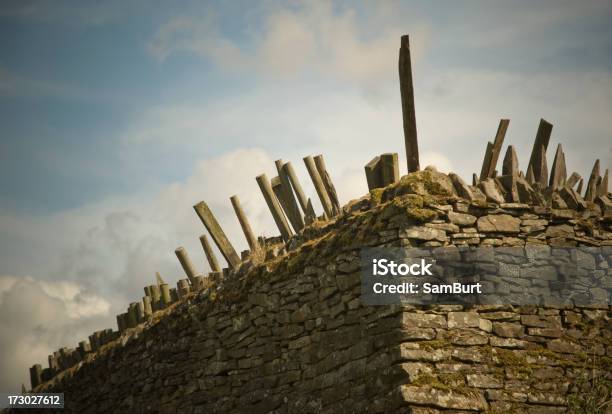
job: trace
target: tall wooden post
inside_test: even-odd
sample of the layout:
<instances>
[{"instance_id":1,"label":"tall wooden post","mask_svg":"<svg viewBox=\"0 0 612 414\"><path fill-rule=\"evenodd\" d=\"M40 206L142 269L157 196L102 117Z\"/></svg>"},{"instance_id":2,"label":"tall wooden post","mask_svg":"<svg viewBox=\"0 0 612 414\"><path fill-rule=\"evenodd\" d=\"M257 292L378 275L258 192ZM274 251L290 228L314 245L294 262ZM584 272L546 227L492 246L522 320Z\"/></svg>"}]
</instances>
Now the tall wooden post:
<instances>
[{"instance_id":1,"label":"tall wooden post","mask_svg":"<svg viewBox=\"0 0 612 414\"><path fill-rule=\"evenodd\" d=\"M188 255L186 250L182 247L178 247L175 251L175 253L181 265L184 270L187 277L188 277L189 281L193 283L193 278L198 274L193 264Z\"/></svg>"},{"instance_id":2,"label":"tall wooden post","mask_svg":"<svg viewBox=\"0 0 612 414\"><path fill-rule=\"evenodd\" d=\"M292 234L289 225L286 220L282 210L271 188L270 182L265 174L261 174L255 178L261 190L267 204L284 241L287 242L290 238Z\"/></svg>"},{"instance_id":3,"label":"tall wooden post","mask_svg":"<svg viewBox=\"0 0 612 414\"><path fill-rule=\"evenodd\" d=\"M212 272L220 272L221 268L214 253L206 235L202 234L199 238L201 242L204 251L208 262Z\"/></svg>"},{"instance_id":4,"label":"tall wooden post","mask_svg":"<svg viewBox=\"0 0 612 414\"><path fill-rule=\"evenodd\" d=\"M313 159L311 155L303 158L305 164L320 200L322 205L325 212L328 217L333 217L333 210L331 202L326 189L320 176Z\"/></svg>"},{"instance_id":5,"label":"tall wooden post","mask_svg":"<svg viewBox=\"0 0 612 414\"><path fill-rule=\"evenodd\" d=\"M414 95L411 62L409 39L408 35L401 36L401 46L399 52L399 61L398 65L399 71L401 100L402 106L403 124L408 171L409 173L420 170L416 122Z\"/></svg>"},{"instance_id":6,"label":"tall wooden post","mask_svg":"<svg viewBox=\"0 0 612 414\"><path fill-rule=\"evenodd\" d=\"M313 221L316 217L314 210L310 201L305 195L301 185L290 162L288 162L283 165L283 170L286 174L296 195L301 208L304 214L305 218L305 222L308 224Z\"/></svg>"},{"instance_id":7,"label":"tall wooden post","mask_svg":"<svg viewBox=\"0 0 612 414\"><path fill-rule=\"evenodd\" d=\"M251 252L257 251L259 247L257 239L254 234L237 196L235 195L230 198L230 199L235 212L237 216L242 229L248 244L250 248Z\"/></svg>"},{"instance_id":8,"label":"tall wooden post","mask_svg":"<svg viewBox=\"0 0 612 414\"><path fill-rule=\"evenodd\" d=\"M194 208L197 214L205 226L230 267L237 267L240 263L240 259L235 250L208 206L204 201L202 201L195 205Z\"/></svg>"}]
</instances>

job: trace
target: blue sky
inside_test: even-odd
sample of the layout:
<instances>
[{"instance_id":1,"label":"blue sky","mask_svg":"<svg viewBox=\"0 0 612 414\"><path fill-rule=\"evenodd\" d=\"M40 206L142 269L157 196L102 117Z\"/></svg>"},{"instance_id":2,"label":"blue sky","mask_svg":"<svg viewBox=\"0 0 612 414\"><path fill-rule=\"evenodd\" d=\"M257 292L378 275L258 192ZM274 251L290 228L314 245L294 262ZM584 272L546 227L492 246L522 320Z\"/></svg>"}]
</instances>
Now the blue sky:
<instances>
[{"instance_id":1,"label":"blue sky","mask_svg":"<svg viewBox=\"0 0 612 414\"><path fill-rule=\"evenodd\" d=\"M274 159L292 160L311 195L315 196L300 159L305 155L323 153L343 203L367 192L362 166L378 153L394 151L404 157L397 73L397 52L401 34L411 34L417 117L422 165L434 164L443 171L455 171L467 179L479 169L484 149L502 116L512 119L505 142L516 146L520 166L527 158L541 116L555 124L548 157L552 158L557 142L563 142L569 169L587 175L597 156L605 169L611 165L612 61L612 8L606 1L285 2L162 2L4 1L0 6L0 334L0 373L0 389L15 389L26 377L26 368L55 348L76 343L92 331L114 325L114 315L139 296L158 270L172 283L182 276L173 248L184 244L202 271L208 270L196 237L203 231L190 206L201 199L208 201L239 249L246 247L228 199L238 193L257 233L272 235L276 231L253 177L262 172L274 173ZM40 303L41 313L20 305L25 297ZM53 328L32 334L44 322Z\"/></svg>"}]
</instances>

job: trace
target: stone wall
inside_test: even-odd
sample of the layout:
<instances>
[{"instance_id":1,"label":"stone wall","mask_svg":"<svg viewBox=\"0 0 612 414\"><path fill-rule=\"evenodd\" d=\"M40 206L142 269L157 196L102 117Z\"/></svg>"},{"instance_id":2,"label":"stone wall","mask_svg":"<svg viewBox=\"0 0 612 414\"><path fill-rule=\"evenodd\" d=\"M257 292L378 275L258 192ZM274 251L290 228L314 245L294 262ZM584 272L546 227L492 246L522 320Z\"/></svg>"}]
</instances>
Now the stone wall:
<instances>
[{"instance_id":1,"label":"stone wall","mask_svg":"<svg viewBox=\"0 0 612 414\"><path fill-rule=\"evenodd\" d=\"M208 279L203 289L192 293L93 352L85 353L81 361L40 385L33 391L65 392L66 412L159 412L170 413L249 412L304 413L375 412L450 413L477 412L560 413L588 404L586 397L609 399L612 347L609 306L598 308L494 305L364 306L360 300L359 249L366 246L523 246L527 243L557 246L599 246L610 256L612 243L610 216L604 208L590 202L583 210L562 210L516 203L498 204L459 198L448 176L429 170L404 176L401 181L345 206L335 219L310 225L284 245L268 244L264 263L247 260L236 270ZM610 279L609 261L602 258L596 262L597 270Z\"/></svg>"}]
</instances>

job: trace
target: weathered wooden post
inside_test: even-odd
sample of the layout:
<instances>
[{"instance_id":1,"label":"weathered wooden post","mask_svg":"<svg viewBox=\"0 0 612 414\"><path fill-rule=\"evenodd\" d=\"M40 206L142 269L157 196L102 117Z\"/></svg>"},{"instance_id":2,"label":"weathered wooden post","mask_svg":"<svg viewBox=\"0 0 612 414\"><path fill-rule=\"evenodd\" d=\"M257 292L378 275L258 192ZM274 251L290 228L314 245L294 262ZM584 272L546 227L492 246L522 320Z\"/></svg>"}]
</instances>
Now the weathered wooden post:
<instances>
[{"instance_id":1,"label":"weathered wooden post","mask_svg":"<svg viewBox=\"0 0 612 414\"><path fill-rule=\"evenodd\" d=\"M573 172L567 180L565 184L567 187L572 188L576 185L576 183L582 178L579 173Z\"/></svg>"},{"instance_id":2,"label":"weathered wooden post","mask_svg":"<svg viewBox=\"0 0 612 414\"><path fill-rule=\"evenodd\" d=\"M316 214L314 211L311 201L306 197L304 193L301 185L290 162L288 162L283 165L283 169L288 178L295 193L301 208L304 214L304 218L305 224L309 224L313 222L316 218Z\"/></svg>"},{"instance_id":3,"label":"weathered wooden post","mask_svg":"<svg viewBox=\"0 0 612 414\"><path fill-rule=\"evenodd\" d=\"M293 225L292 217L290 212L291 208L286 196L285 192L283 191L282 184L279 177L276 176L271 178L270 184L273 192L280 206L282 211L285 218L291 225L293 229L297 232L297 229Z\"/></svg>"},{"instance_id":4,"label":"weathered wooden post","mask_svg":"<svg viewBox=\"0 0 612 414\"><path fill-rule=\"evenodd\" d=\"M128 328L132 328L138 325L138 303L136 302L132 302L131 304L130 302L128 309L127 326ZM92 344L92 348L95 347L97 348L97 343L95 342L99 338L95 338L93 343Z\"/></svg>"},{"instance_id":5,"label":"weathered wooden post","mask_svg":"<svg viewBox=\"0 0 612 414\"><path fill-rule=\"evenodd\" d=\"M399 168L398 153L385 153L380 156L380 165L382 182L382 186L385 187L391 184L393 184L399 181Z\"/></svg>"},{"instance_id":6,"label":"weathered wooden post","mask_svg":"<svg viewBox=\"0 0 612 414\"><path fill-rule=\"evenodd\" d=\"M493 144L492 142L488 141L480 176L481 181L493 177L493 173L497 164L505 136L510 120L508 119L501 119L499 123Z\"/></svg>"},{"instance_id":7,"label":"weathered wooden post","mask_svg":"<svg viewBox=\"0 0 612 414\"><path fill-rule=\"evenodd\" d=\"M284 164L281 159L274 161L277 169L279 182L282 195L279 199L283 207L292 226L296 233L301 231L304 226L304 220L300 211L298 205L294 196L290 180L286 171L284 168ZM276 191L273 185L273 191Z\"/></svg>"},{"instance_id":8,"label":"weathered wooden post","mask_svg":"<svg viewBox=\"0 0 612 414\"><path fill-rule=\"evenodd\" d=\"M553 191L556 190L565 185L566 180L567 176L565 160L563 149L561 144L558 144L551 170L550 180L549 185Z\"/></svg>"},{"instance_id":9,"label":"weathered wooden post","mask_svg":"<svg viewBox=\"0 0 612 414\"><path fill-rule=\"evenodd\" d=\"M370 161L364 167L368 188L370 191L374 189L383 187L381 169L380 165L381 161L381 156L376 156Z\"/></svg>"},{"instance_id":10,"label":"weathered wooden post","mask_svg":"<svg viewBox=\"0 0 612 414\"><path fill-rule=\"evenodd\" d=\"M251 251L254 252L259 249L259 246L256 238L252 230L249 222L238 198L235 194L234 196L230 197L231 202L248 244ZM217 269L213 269L213 271L219 271Z\"/></svg>"},{"instance_id":11,"label":"weathered wooden post","mask_svg":"<svg viewBox=\"0 0 612 414\"><path fill-rule=\"evenodd\" d=\"M136 309L137 313L137 320L139 324L144 322L146 320L145 319L144 303L141 301L138 302L137 303Z\"/></svg>"},{"instance_id":12,"label":"weathered wooden post","mask_svg":"<svg viewBox=\"0 0 612 414\"><path fill-rule=\"evenodd\" d=\"M163 307L165 308L169 306L172 302L169 285L165 283L161 285L160 284L161 302Z\"/></svg>"},{"instance_id":13,"label":"weathered wooden post","mask_svg":"<svg viewBox=\"0 0 612 414\"><path fill-rule=\"evenodd\" d=\"M91 352L91 346L89 342L87 341L80 341L78 347L78 349L82 359L84 359L86 355L86 354Z\"/></svg>"},{"instance_id":14,"label":"weathered wooden post","mask_svg":"<svg viewBox=\"0 0 612 414\"><path fill-rule=\"evenodd\" d=\"M42 383L42 366L39 364L34 364L30 369L30 373L31 387L32 389L36 387L38 385Z\"/></svg>"},{"instance_id":15,"label":"weathered wooden post","mask_svg":"<svg viewBox=\"0 0 612 414\"><path fill-rule=\"evenodd\" d=\"M546 180L543 180L544 176L543 170L541 172L542 166L546 163L540 158L545 157L553 126L545 120L541 119L537 132L529 162L527 172L527 177L529 177L529 170L531 167L534 178L534 182L540 183L542 189L548 184L547 176L548 172L546 170ZM542 181L544 181L544 185L542 187Z\"/></svg>"},{"instance_id":16,"label":"weathered wooden post","mask_svg":"<svg viewBox=\"0 0 612 414\"><path fill-rule=\"evenodd\" d=\"M606 169L602 179L599 185L598 184L597 195L600 196L606 196L608 193L608 186L609 186L608 182L609 178L608 179L609 173L608 169Z\"/></svg>"},{"instance_id":17,"label":"weathered wooden post","mask_svg":"<svg viewBox=\"0 0 612 414\"><path fill-rule=\"evenodd\" d=\"M145 296L143 297L144 313L146 319L147 319L152 316L153 312L151 296Z\"/></svg>"},{"instance_id":18,"label":"weathered wooden post","mask_svg":"<svg viewBox=\"0 0 612 414\"><path fill-rule=\"evenodd\" d=\"M260 188L271 213L284 241L286 242L290 239L292 234L281 208L272 190L270 182L265 174L261 174L255 178Z\"/></svg>"},{"instance_id":19,"label":"weathered wooden post","mask_svg":"<svg viewBox=\"0 0 612 414\"><path fill-rule=\"evenodd\" d=\"M186 279L179 279L177 283L177 290L180 298L187 296L190 291L190 285L188 280Z\"/></svg>"},{"instance_id":20,"label":"weathered wooden post","mask_svg":"<svg viewBox=\"0 0 612 414\"><path fill-rule=\"evenodd\" d=\"M408 172L414 172L420 170L415 110L414 91L413 86L411 62L409 39L408 35L401 36L401 46L399 52L399 60L398 64L400 84L400 90L402 107L403 121Z\"/></svg>"},{"instance_id":21,"label":"weathered wooden post","mask_svg":"<svg viewBox=\"0 0 612 414\"><path fill-rule=\"evenodd\" d=\"M321 177L319 174L313 159L311 155L303 158L305 164L315 188L324 210L327 217L333 217L333 210L331 202L324 185Z\"/></svg>"},{"instance_id":22,"label":"weathered wooden post","mask_svg":"<svg viewBox=\"0 0 612 414\"><path fill-rule=\"evenodd\" d=\"M585 201L594 201L597 195L597 183L600 176L600 162L598 158L594 164L593 168L588 181L584 197Z\"/></svg>"},{"instance_id":23,"label":"weathered wooden post","mask_svg":"<svg viewBox=\"0 0 612 414\"><path fill-rule=\"evenodd\" d=\"M314 157L315 165L323 182L332 206L332 211L335 215L339 214L340 210L340 205L336 190L329 173L326 167L323 155L321 154Z\"/></svg>"},{"instance_id":24,"label":"weathered wooden post","mask_svg":"<svg viewBox=\"0 0 612 414\"><path fill-rule=\"evenodd\" d=\"M149 288L151 299L153 312L154 311L161 309L161 296L160 289L159 285L155 284L157 285L150 285Z\"/></svg>"},{"instance_id":25,"label":"weathered wooden post","mask_svg":"<svg viewBox=\"0 0 612 414\"><path fill-rule=\"evenodd\" d=\"M208 262L210 267L213 272L222 270L214 253L206 235L202 234L199 238L201 242L204 251Z\"/></svg>"},{"instance_id":26,"label":"weathered wooden post","mask_svg":"<svg viewBox=\"0 0 612 414\"><path fill-rule=\"evenodd\" d=\"M123 313L116 315L117 326L120 333L122 333L127 329L126 322L126 313Z\"/></svg>"},{"instance_id":27,"label":"weathered wooden post","mask_svg":"<svg viewBox=\"0 0 612 414\"><path fill-rule=\"evenodd\" d=\"M198 273L188 255L186 250L182 246L175 249L175 253L184 271L190 282L192 282L193 277L195 277Z\"/></svg>"},{"instance_id":28,"label":"weathered wooden post","mask_svg":"<svg viewBox=\"0 0 612 414\"><path fill-rule=\"evenodd\" d=\"M240 263L240 259L235 250L208 206L203 200L194 206L195 211L207 229L213 240L231 268L237 267Z\"/></svg>"}]
</instances>

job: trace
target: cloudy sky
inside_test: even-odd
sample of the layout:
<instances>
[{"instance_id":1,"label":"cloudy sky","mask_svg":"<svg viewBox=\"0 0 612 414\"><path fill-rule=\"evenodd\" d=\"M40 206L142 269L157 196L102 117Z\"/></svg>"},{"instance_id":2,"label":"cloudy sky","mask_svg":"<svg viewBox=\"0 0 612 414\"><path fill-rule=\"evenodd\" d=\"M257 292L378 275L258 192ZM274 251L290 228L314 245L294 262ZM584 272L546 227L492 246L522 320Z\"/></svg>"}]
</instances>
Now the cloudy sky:
<instances>
[{"instance_id":1,"label":"cloudy sky","mask_svg":"<svg viewBox=\"0 0 612 414\"><path fill-rule=\"evenodd\" d=\"M563 143L569 169L587 175L596 156L607 169L612 157L612 9L608 1L483 1L347 2L195 2L129 1L9 1L0 2L0 391L16 391L22 382L29 386L27 368L61 346L73 346L95 330L115 326L115 315L143 295L142 286L152 283L157 270L172 284L183 274L173 252L178 245L185 246L200 270L208 271L197 237L204 231L191 206L206 199L239 251L246 248L228 198L238 194L257 234L277 234L254 178L263 171L273 176L275 158L292 161L309 193L315 197L301 160L304 155L323 153L342 202L364 195L367 189L362 165L381 152L398 152L405 166L396 58L401 34L411 34L421 166L433 164L443 171L455 171L467 179L479 169L487 139L492 140L500 117L511 118L506 141L514 145L524 166L541 116L555 125L548 157L552 157L558 141Z\"/></svg>"}]
</instances>

